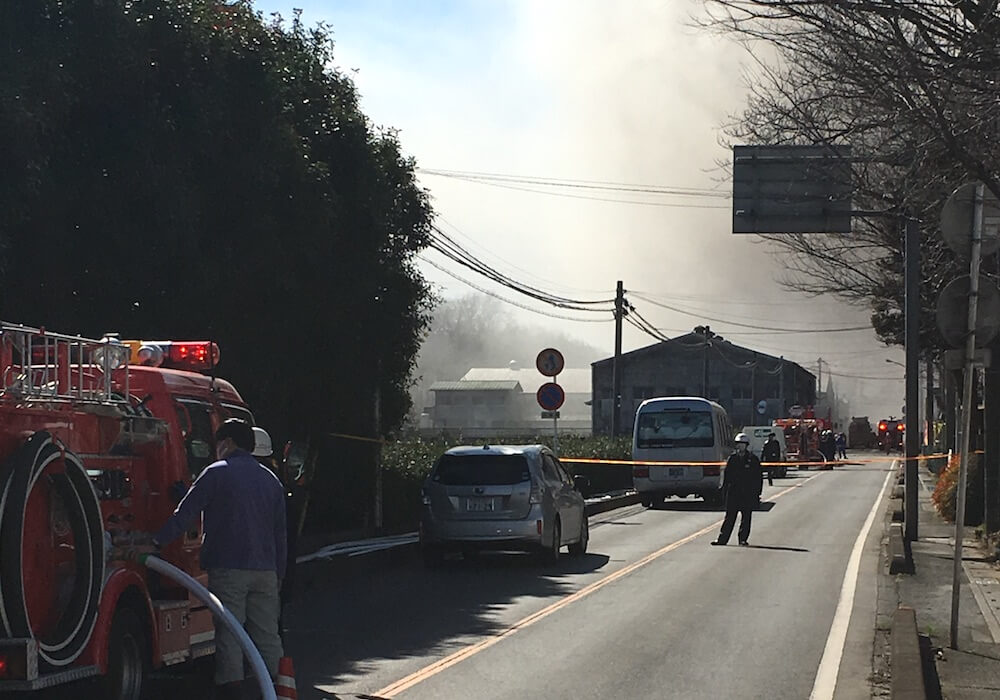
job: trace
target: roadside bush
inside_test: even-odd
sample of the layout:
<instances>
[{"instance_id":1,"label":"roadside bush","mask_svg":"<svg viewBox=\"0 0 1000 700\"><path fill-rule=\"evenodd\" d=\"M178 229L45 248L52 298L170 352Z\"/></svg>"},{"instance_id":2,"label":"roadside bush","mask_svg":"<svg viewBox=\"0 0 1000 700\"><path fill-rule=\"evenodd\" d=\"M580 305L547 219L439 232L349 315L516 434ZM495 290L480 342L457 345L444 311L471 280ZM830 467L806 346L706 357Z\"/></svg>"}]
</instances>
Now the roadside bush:
<instances>
[{"instance_id":1,"label":"roadside bush","mask_svg":"<svg viewBox=\"0 0 1000 700\"><path fill-rule=\"evenodd\" d=\"M417 527L420 507L420 490L437 457L449 448L460 445L482 443L483 439L469 439L460 436L408 437L385 443L382 452L383 482L383 523L387 533L409 532ZM571 474L587 476L591 483L584 495L627 489L631 487L631 468L627 465L595 465L574 463L572 458L605 459L630 459L631 439L627 437L587 436L564 435L559 438L559 457ZM545 444L551 447L552 438L537 436L505 437L502 441L490 440L491 444Z\"/></svg>"},{"instance_id":2,"label":"roadside bush","mask_svg":"<svg viewBox=\"0 0 1000 700\"><path fill-rule=\"evenodd\" d=\"M943 472L939 474L938 480L932 496L932 501L940 514L950 522L954 522L956 515L956 505L960 463L960 455L953 454ZM981 454L972 454L969 459L969 468L967 478L965 525L974 526L981 524L983 520L983 476L981 466Z\"/></svg>"}]
</instances>

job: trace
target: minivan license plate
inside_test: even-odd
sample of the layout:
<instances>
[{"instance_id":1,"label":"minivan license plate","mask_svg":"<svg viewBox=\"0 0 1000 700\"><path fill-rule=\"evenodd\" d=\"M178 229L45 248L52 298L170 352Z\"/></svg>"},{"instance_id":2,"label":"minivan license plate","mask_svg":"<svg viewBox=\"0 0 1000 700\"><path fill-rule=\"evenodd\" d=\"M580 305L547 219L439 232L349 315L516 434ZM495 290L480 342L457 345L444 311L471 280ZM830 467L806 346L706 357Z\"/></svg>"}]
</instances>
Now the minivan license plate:
<instances>
[{"instance_id":1,"label":"minivan license plate","mask_svg":"<svg viewBox=\"0 0 1000 700\"><path fill-rule=\"evenodd\" d=\"M668 473L671 478L680 478L684 476L684 467L670 467Z\"/></svg>"},{"instance_id":2,"label":"minivan license plate","mask_svg":"<svg viewBox=\"0 0 1000 700\"><path fill-rule=\"evenodd\" d=\"M494 511L495 507L493 498L469 498L467 501L467 512L490 512Z\"/></svg>"}]
</instances>

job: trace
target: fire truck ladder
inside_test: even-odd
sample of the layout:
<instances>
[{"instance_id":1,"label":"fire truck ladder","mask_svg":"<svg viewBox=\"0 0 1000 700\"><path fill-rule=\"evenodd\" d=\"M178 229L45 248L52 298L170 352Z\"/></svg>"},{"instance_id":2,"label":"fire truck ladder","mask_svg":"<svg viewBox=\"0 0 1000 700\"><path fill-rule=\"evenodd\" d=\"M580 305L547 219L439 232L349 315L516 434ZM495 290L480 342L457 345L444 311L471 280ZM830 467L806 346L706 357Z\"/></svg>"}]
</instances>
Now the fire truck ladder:
<instances>
[{"instance_id":1,"label":"fire truck ladder","mask_svg":"<svg viewBox=\"0 0 1000 700\"><path fill-rule=\"evenodd\" d=\"M113 335L108 335L100 340L50 332L42 328L34 328L19 324L0 322L0 364L3 368L0 398L22 400L62 401L77 403L121 404L128 402L129 390L128 364L130 351Z\"/></svg>"}]
</instances>

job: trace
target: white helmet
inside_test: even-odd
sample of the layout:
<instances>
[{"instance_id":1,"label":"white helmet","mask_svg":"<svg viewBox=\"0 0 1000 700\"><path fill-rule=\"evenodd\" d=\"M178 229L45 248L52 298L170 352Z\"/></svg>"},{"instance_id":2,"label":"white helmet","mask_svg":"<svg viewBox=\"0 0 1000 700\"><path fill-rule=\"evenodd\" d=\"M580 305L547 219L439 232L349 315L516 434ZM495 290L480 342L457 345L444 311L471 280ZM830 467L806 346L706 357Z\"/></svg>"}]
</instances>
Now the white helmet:
<instances>
[{"instance_id":1,"label":"white helmet","mask_svg":"<svg viewBox=\"0 0 1000 700\"><path fill-rule=\"evenodd\" d=\"M744 443L749 445L750 441L748 437L745 433L741 432L741 433L737 434L735 438L735 443Z\"/></svg>"},{"instance_id":2,"label":"white helmet","mask_svg":"<svg viewBox=\"0 0 1000 700\"><path fill-rule=\"evenodd\" d=\"M259 427L252 428L254 434L255 442L252 455L256 457L268 457L273 454L272 443L270 436L265 430Z\"/></svg>"}]
</instances>

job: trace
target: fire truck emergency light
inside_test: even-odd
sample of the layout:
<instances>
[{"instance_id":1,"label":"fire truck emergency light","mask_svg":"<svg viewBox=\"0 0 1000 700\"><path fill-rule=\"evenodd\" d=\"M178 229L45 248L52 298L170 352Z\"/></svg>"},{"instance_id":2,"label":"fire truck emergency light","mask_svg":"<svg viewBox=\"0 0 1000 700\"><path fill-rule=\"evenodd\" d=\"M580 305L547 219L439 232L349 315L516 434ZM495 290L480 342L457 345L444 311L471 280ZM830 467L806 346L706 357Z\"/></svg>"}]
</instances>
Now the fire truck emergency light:
<instances>
[{"instance_id":1,"label":"fire truck emergency light","mask_svg":"<svg viewBox=\"0 0 1000 700\"><path fill-rule=\"evenodd\" d=\"M208 341L191 341L187 342L167 341L122 341L132 349L132 364L146 366L195 371L211 369L219 363L220 351L218 344Z\"/></svg>"}]
</instances>

